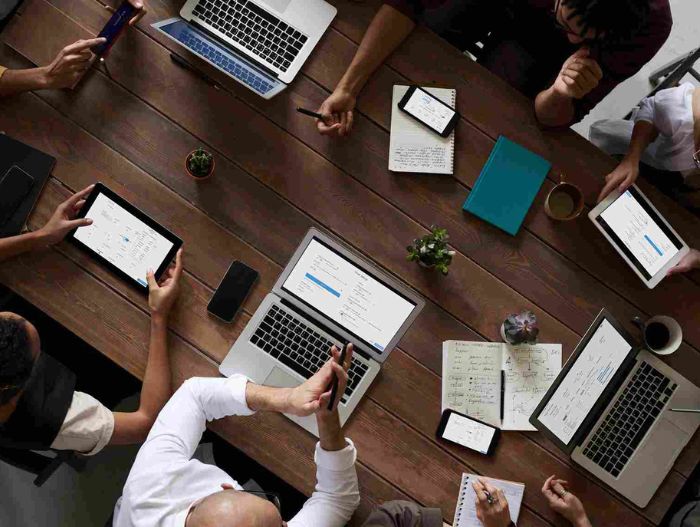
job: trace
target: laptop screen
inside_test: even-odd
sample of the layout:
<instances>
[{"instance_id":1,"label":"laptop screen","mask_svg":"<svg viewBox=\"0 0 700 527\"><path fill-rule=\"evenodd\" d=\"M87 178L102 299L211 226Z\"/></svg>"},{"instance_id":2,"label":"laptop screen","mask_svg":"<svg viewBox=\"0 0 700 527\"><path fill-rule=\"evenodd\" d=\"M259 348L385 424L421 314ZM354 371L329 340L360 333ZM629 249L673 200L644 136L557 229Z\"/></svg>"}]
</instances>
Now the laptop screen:
<instances>
[{"instance_id":1,"label":"laptop screen","mask_svg":"<svg viewBox=\"0 0 700 527\"><path fill-rule=\"evenodd\" d=\"M563 444L569 444L620 368L633 347L613 326L607 319L603 318L594 333L540 413L538 422L547 427Z\"/></svg>"},{"instance_id":2,"label":"laptop screen","mask_svg":"<svg viewBox=\"0 0 700 527\"><path fill-rule=\"evenodd\" d=\"M382 282L316 238L312 239L283 284L282 289L345 329L350 333L378 351L383 352L391 340L395 336L417 306L388 285Z\"/></svg>"}]
</instances>

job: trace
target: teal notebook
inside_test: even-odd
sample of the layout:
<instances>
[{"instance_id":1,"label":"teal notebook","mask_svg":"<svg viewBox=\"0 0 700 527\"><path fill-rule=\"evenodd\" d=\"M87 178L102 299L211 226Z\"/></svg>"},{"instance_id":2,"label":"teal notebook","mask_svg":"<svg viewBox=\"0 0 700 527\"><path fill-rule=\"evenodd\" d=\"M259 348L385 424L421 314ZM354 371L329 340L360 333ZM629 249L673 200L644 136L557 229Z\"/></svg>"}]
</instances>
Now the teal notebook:
<instances>
[{"instance_id":1,"label":"teal notebook","mask_svg":"<svg viewBox=\"0 0 700 527\"><path fill-rule=\"evenodd\" d=\"M551 167L551 163L503 136L500 136L472 191L463 205L463 209L513 235L517 233L545 178Z\"/></svg>"}]
</instances>

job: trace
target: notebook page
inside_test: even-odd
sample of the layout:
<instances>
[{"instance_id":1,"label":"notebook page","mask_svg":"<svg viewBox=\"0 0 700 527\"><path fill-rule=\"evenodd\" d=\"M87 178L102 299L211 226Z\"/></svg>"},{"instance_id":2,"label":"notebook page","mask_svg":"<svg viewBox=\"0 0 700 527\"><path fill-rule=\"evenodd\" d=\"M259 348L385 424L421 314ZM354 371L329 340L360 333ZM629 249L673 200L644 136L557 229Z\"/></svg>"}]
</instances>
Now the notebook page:
<instances>
[{"instance_id":1,"label":"notebook page","mask_svg":"<svg viewBox=\"0 0 700 527\"><path fill-rule=\"evenodd\" d=\"M537 344L514 346L504 345L503 360L503 367L505 383L503 398L504 412L502 430L512 430L537 431L528 421L533 412L561 370L562 364L562 344Z\"/></svg>"},{"instance_id":2,"label":"notebook page","mask_svg":"<svg viewBox=\"0 0 700 527\"><path fill-rule=\"evenodd\" d=\"M449 408L496 426L500 426L501 388L501 352L502 344L496 343L480 342L446 341L443 345L442 378L442 411Z\"/></svg>"},{"instance_id":3,"label":"notebook page","mask_svg":"<svg viewBox=\"0 0 700 527\"><path fill-rule=\"evenodd\" d=\"M393 88L389 162L389 170L396 172L403 172L449 174L453 174L454 144L454 132L447 138L441 137L418 122L398 108L398 104L408 89L408 86L395 85ZM456 91L452 89L434 88L428 87L424 89L453 108L455 107Z\"/></svg>"},{"instance_id":4,"label":"notebook page","mask_svg":"<svg viewBox=\"0 0 700 527\"><path fill-rule=\"evenodd\" d=\"M476 514L476 494L472 486L472 482L479 477L472 474L463 474L453 525L453 527L481 527L482 525ZM522 503L525 488L524 484L490 478L481 477L493 486L502 490L507 499L512 522L516 524Z\"/></svg>"}]
</instances>

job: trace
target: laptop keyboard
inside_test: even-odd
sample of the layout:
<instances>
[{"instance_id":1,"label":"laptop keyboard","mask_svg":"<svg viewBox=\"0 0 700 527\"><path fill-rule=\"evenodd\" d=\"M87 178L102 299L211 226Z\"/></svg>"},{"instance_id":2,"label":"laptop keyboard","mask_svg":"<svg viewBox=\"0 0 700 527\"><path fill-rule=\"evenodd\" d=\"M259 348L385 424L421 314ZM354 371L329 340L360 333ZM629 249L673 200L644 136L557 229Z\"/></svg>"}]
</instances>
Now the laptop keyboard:
<instances>
[{"instance_id":1,"label":"laptop keyboard","mask_svg":"<svg viewBox=\"0 0 700 527\"><path fill-rule=\"evenodd\" d=\"M273 304L250 339L251 343L289 367L307 379L315 373L329 360L331 347L335 344L310 327L306 323L289 312ZM344 400L350 397L368 370L367 365L362 361L354 358L348 373L349 377Z\"/></svg>"},{"instance_id":2,"label":"laptop keyboard","mask_svg":"<svg viewBox=\"0 0 700 527\"><path fill-rule=\"evenodd\" d=\"M646 434L653 424L678 386L646 362L642 363L584 450L582 454L615 477L620 474Z\"/></svg>"},{"instance_id":3,"label":"laptop keyboard","mask_svg":"<svg viewBox=\"0 0 700 527\"><path fill-rule=\"evenodd\" d=\"M194 15L267 62L285 73L309 38L258 6L249 0L201 0L193 11Z\"/></svg>"}]
</instances>

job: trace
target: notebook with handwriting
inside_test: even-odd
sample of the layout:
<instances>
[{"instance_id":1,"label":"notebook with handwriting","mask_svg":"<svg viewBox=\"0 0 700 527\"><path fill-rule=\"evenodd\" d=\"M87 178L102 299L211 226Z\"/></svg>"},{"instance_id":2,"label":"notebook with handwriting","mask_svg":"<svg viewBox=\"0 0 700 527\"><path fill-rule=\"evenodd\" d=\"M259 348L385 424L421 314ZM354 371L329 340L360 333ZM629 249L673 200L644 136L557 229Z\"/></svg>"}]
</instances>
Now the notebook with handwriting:
<instances>
[{"instance_id":1,"label":"notebook with handwriting","mask_svg":"<svg viewBox=\"0 0 700 527\"><path fill-rule=\"evenodd\" d=\"M389 163L389 170L395 172L429 173L436 174L453 174L454 168L454 132L445 139L419 123L398 108L399 103L410 86L395 85L393 89ZM456 101L456 90L450 89L426 87L424 89L454 109Z\"/></svg>"},{"instance_id":2,"label":"notebook with handwriting","mask_svg":"<svg viewBox=\"0 0 700 527\"><path fill-rule=\"evenodd\" d=\"M478 518L476 512L476 494L472 486L472 482L479 476L464 473L462 477L454 520L453 527L481 527L482 523ZM519 516L525 489L525 484L483 477L481 477L493 486L502 490L507 499L512 522L516 525Z\"/></svg>"}]
</instances>

